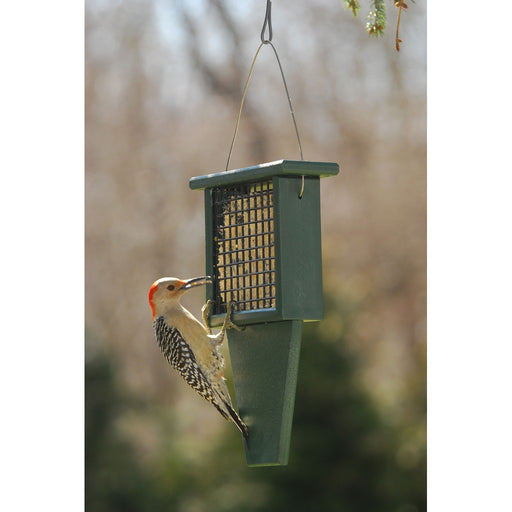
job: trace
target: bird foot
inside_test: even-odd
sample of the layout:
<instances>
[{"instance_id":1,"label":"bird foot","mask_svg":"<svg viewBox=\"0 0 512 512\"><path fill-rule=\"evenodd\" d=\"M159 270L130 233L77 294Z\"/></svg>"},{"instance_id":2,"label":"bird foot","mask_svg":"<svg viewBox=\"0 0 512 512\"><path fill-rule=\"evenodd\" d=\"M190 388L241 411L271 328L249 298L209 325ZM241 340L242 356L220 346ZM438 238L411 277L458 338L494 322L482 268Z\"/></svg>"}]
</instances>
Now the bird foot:
<instances>
[{"instance_id":1,"label":"bird foot","mask_svg":"<svg viewBox=\"0 0 512 512\"><path fill-rule=\"evenodd\" d=\"M216 302L212 300L208 300L204 306L202 308L202 317L204 325L208 333L208 334L212 334L211 327L210 329L209 322L210 312L212 307L215 303Z\"/></svg>"},{"instance_id":2,"label":"bird foot","mask_svg":"<svg viewBox=\"0 0 512 512\"><path fill-rule=\"evenodd\" d=\"M233 329L240 332L244 330L246 328L234 324L231 318L233 308L236 304L236 302L230 302L227 306L227 310L225 319L223 329Z\"/></svg>"}]
</instances>

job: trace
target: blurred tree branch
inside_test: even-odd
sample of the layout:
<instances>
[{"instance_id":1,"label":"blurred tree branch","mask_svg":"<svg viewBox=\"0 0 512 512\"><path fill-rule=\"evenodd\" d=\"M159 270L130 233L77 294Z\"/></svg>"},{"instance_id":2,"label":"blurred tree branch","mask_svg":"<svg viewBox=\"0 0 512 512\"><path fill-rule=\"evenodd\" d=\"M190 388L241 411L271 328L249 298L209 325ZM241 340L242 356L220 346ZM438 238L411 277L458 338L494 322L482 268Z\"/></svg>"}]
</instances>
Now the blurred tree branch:
<instances>
[{"instance_id":1,"label":"blurred tree branch","mask_svg":"<svg viewBox=\"0 0 512 512\"><path fill-rule=\"evenodd\" d=\"M242 61L240 49L241 43L241 33L229 10L222 0L215 0L211 2L211 6L216 12L223 25L223 31L232 41L232 51L229 55L229 63L225 66L219 66L213 63L202 54L200 49L198 29L196 21L181 2L175 2L176 7L179 11L188 34L189 42L186 46L190 59L203 78L208 87L215 93L233 102L237 107L246 77L245 65ZM257 161L265 160L267 150L266 135L263 126L258 121L259 117L256 111L248 101L245 106L244 113L248 123L251 134L251 148L252 158ZM231 72L226 74L226 68Z\"/></svg>"}]
</instances>

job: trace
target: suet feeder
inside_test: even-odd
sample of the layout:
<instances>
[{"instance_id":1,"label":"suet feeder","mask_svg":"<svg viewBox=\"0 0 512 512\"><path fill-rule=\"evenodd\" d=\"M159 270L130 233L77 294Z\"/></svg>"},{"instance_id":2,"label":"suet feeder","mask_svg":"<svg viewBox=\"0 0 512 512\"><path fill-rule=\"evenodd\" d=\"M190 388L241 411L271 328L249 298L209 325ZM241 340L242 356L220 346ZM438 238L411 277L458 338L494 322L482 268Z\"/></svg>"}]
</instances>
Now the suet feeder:
<instances>
[{"instance_id":1,"label":"suet feeder","mask_svg":"<svg viewBox=\"0 0 512 512\"><path fill-rule=\"evenodd\" d=\"M245 446L247 465L252 466L286 465L288 460L303 321L317 321L323 318L320 202L320 178L338 174L339 167L337 163L282 160L255 166L196 177L190 180L191 189L203 189L205 197L206 273L213 277L213 283L207 286L207 298L214 301L209 324L214 327L222 324L228 303L234 302L233 323L246 328L241 331L230 330L228 335L236 398L240 414L249 427L249 443Z\"/></svg>"}]
</instances>

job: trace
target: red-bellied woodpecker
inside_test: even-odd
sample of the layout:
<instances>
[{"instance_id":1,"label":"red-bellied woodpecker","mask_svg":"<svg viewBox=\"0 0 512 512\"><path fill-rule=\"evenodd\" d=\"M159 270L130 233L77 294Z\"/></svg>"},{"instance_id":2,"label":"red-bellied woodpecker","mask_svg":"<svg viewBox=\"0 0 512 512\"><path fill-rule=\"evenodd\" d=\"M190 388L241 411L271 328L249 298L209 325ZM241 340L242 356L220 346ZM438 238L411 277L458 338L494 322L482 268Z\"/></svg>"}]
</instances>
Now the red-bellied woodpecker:
<instances>
[{"instance_id":1,"label":"red-bellied woodpecker","mask_svg":"<svg viewBox=\"0 0 512 512\"><path fill-rule=\"evenodd\" d=\"M234 422L247 442L248 436L247 427L234 409L223 375L224 360L219 350L227 328L236 327L231 321L231 306L229 306L221 331L213 336L206 320L211 302L207 303L202 310L204 325L180 304L180 298L187 291L194 287L211 283L210 277L201 277L185 280L169 277L155 281L149 291L149 303L152 311L154 332L159 346L169 363L176 369L189 385L208 401L214 405L223 417Z\"/></svg>"}]
</instances>

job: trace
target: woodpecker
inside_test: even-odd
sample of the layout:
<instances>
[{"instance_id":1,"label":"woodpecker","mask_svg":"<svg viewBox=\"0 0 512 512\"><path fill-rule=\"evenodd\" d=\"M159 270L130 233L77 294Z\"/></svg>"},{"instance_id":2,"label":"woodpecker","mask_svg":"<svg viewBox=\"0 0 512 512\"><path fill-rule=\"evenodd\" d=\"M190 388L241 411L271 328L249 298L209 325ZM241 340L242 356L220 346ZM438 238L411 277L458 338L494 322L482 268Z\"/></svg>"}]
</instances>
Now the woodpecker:
<instances>
[{"instance_id":1,"label":"woodpecker","mask_svg":"<svg viewBox=\"0 0 512 512\"><path fill-rule=\"evenodd\" d=\"M172 277L166 277L156 280L150 288L148 297L151 309L156 340L167 361L177 370L187 383L209 402L214 405L223 417L234 422L243 435L246 442L248 441L248 429L233 407L223 374L224 359L219 349L227 328L241 329L231 322L231 304L228 309L221 331L214 335L206 322L212 301L208 301L202 309L203 324L179 303L181 296L192 288L212 282L209 276L184 280Z\"/></svg>"}]
</instances>

